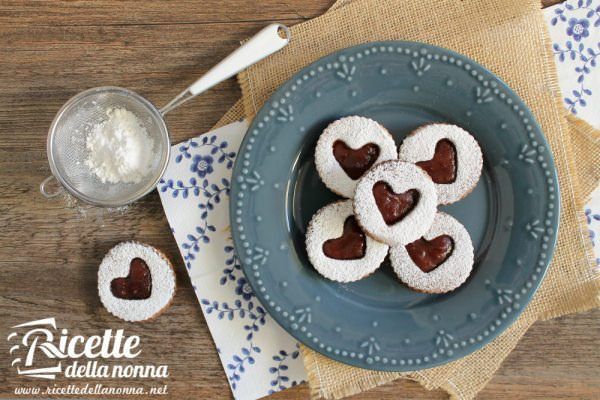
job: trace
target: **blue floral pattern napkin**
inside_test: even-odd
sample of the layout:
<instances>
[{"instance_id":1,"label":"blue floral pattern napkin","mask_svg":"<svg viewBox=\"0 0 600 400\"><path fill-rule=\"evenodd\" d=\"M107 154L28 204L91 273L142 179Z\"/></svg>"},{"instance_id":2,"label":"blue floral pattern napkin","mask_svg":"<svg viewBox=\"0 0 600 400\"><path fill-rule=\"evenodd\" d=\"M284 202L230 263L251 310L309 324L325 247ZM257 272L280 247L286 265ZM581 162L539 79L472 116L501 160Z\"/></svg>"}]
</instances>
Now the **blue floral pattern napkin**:
<instances>
[{"instance_id":1,"label":"blue floral pattern napkin","mask_svg":"<svg viewBox=\"0 0 600 400\"><path fill-rule=\"evenodd\" d=\"M229 229L228 201L232 167L237 151L247 127L246 121L239 121L174 146L168 168L159 185L159 192L167 218L184 260L193 286L209 327L235 398L239 400L253 400L294 385L306 379L296 341L284 331L268 316L246 281L234 254ZM594 126L600 129L600 4L600 0L570 0L545 10L552 40L565 107ZM600 192L597 191L585 209L592 242L600 235ZM596 240L594 248L600 265L600 240Z\"/></svg>"},{"instance_id":2,"label":"blue floral pattern napkin","mask_svg":"<svg viewBox=\"0 0 600 400\"><path fill-rule=\"evenodd\" d=\"M572 112L596 127L600 127L600 113L597 108L600 103L600 0L571 0L564 3L551 7L544 12L548 22L558 69L559 81L564 98L565 106Z\"/></svg>"},{"instance_id":3,"label":"blue floral pattern napkin","mask_svg":"<svg viewBox=\"0 0 600 400\"><path fill-rule=\"evenodd\" d=\"M574 114L583 119L596 128L600 130L600 0L570 0L546 9L545 14L551 36L561 90L565 107ZM600 190L597 189L585 209L585 213L589 227L589 234L594 246L597 266L600 266L600 245L598 238L600 234Z\"/></svg>"},{"instance_id":4,"label":"blue floral pattern napkin","mask_svg":"<svg viewBox=\"0 0 600 400\"><path fill-rule=\"evenodd\" d=\"M253 400L294 385L306 379L296 340L286 333L267 313L255 296L245 278L233 251L229 223L229 195L232 167L238 148L248 126L242 120L172 147L171 156L167 170L158 187L164 209L214 341L235 398L239 400Z\"/></svg>"}]
</instances>

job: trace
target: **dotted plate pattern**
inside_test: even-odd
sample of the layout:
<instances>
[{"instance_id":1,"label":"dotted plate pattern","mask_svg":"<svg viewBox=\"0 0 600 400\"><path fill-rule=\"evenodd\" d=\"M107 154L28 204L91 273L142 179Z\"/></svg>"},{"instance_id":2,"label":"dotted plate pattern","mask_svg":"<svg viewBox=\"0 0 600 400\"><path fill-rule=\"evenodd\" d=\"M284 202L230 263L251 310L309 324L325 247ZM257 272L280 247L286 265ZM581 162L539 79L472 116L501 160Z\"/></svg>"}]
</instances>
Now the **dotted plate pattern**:
<instances>
[{"instance_id":1,"label":"dotted plate pattern","mask_svg":"<svg viewBox=\"0 0 600 400\"><path fill-rule=\"evenodd\" d=\"M280 325L307 346L333 359L362 368L392 371L404 371L430 368L462 357L480 348L506 329L527 305L544 275L556 242L559 211L559 189L552 155L539 127L523 101L497 77L472 60L448 50L419 43L403 42L379 42L352 47L327 56L300 71L277 90L258 113L243 142L234 168L230 207L233 237L237 254L250 283L263 304ZM488 203L480 206L491 210L486 233L481 235L474 276L461 288L447 295L437 296L393 291L395 297L412 296L404 308L380 298L371 298L367 289L384 292L389 279L384 276L371 277L363 288L329 282L312 271L302 251L304 226L298 226L302 209L298 204L302 182L308 179L306 173L297 169L303 158L310 158L319 132L327 123L344 115L377 112L377 108L395 107L400 100L410 103L415 95L415 105L435 115L436 109L444 109L443 116L473 132L482 145L490 179L485 178L487 191L496 194L477 198ZM438 96L461 96L462 102L437 101ZM488 255L506 247L501 263ZM485 127L482 137L477 137L477 126ZM469 290L476 294L476 298L466 299ZM433 111L426 107L428 102L434 104Z\"/></svg>"}]
</instances>

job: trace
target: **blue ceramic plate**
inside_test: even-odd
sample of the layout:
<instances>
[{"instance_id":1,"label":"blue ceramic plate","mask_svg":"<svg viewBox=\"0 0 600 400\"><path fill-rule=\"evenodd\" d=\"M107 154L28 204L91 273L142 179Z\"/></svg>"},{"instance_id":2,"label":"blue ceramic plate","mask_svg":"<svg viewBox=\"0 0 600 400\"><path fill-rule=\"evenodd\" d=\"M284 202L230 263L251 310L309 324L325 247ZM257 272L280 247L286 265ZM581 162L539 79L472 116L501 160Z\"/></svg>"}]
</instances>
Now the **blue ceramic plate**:
<instances>
[{"instance_id":1,"label":"blue ceramic plate","mask_svg":"<svg viewBox=\"0 0 600 400\"><path fill-rule=\"evenodd\" d=\"M466 56L425 44L405 42L376 42L349 48L323 58L302 70L277 90L258 113L241 146L233 172L231 207L232 233L239 259L256 295L278 323L301 342L335 360L363 368L393 371L424 369L458 359L484 346L508 327L527 305L544 275L555 245L559 213L559 190L552 155L543 134L523 101L497 77ZM390 130L399 145L406 134L424 123L445 121L461 126L476 136L485 157L481 182L467 198L441 209L455 216L469 230L477 253L473 274L462 287L446 295L426 295L409 290L398 281L387 264L363 281L342 285L321 277L312 267L306 255L304 236L309 219L319 208L337 199L323 184L316 173L313 154L319 133L332 121L347 115L363 115L378 121Z\"/></svg>"}]
</instances>

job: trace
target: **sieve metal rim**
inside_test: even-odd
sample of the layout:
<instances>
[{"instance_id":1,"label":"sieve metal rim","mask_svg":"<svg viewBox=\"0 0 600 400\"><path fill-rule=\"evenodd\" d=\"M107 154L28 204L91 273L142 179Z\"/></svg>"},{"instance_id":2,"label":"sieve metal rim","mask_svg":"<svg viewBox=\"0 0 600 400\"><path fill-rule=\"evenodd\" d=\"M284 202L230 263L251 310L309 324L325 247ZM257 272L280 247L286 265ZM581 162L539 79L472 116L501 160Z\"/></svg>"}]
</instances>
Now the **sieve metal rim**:
<instances>
[{"instance_id":1,"label":"sieve metal rim","mask_svg":"<svg viewBox=\"0 0 600 400\"><path fill-rule=\"evenodd\" d=\"M62 106L56 114L49 128L47 140L47 155L50 168L52 174L62 187L66 189L70 194L85 202L96 206L105 207L115 207L124 206L132 203L143 197L155 189L158 183L166 170L170 156L171 146L169 132L163 115L157 107L148 100L135 92L125 88L116 86L102 86L88 89L81 92L73 96L66 102ZM54 159L53 144L56 130L58 123L63 117L64 113L73 105L89 95L100 93L109 93L114 92L130 96L146 106L150 113L155 114L164 134L165 144L166 150L159 171L155 179L148 183L145 189L136 195L119 202L105 201L101 201L90 197L82 193L70 185L59 172Z\"/></svg>"}]
</instances>

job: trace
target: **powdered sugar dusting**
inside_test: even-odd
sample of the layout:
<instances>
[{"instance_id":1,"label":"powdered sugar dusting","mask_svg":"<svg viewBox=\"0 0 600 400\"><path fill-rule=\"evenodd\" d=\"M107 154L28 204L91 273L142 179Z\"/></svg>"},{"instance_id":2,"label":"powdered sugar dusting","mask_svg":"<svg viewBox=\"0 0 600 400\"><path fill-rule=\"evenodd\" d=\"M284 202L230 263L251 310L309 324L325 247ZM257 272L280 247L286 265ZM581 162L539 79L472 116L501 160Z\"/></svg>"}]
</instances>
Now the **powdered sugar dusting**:
<instances>
[{"instance_id":1,"label":"powdered sugar dusting","mask_svg":"<svg viewBox=\"0 0 600 400\"><path fill-rule=\"evenodd\" d=\"M391 245L409 243L421 237L429 228L435 216L437 204L437 196L434 184L429 176L420 168L410 163L399 161L388 161L375 166L360 179L356 189L354 200L354 210L358 222L365 231L374 238ZM387 182L395 193L402 193L415 188L420 194L419 200L414 208L401 220L393 225L387 226L373 196L373 186L380 181Z\"/></svg>"},{"instance_id":2,"label":"powdered sugar dusting","mask_svg":"<svg viewBox=\"0 0 600 400\"><path fill-rule=\"evenodd\" d=\"M465 130L455 125L447 124L430 124L419 128L405 138L400 148L399 156L400 160L414 163L432 159L438 142L443 139L448 139L454 144L457 154L457 172L455 182L448 184L435 184L438 195L439 204L448 204L458 201L469 193L476 185L480 177L483 161L481 150L476 140Z\"/></svg>"},{"instance_id":3,"label":"powdered sugar dusting","mask_svg":"<svg viewBox=\"0 0 600 400\"><path fill-rule=\"evenodd\" d=\"M442 264L429 273L423 271L414 263L404 245L395 246L390 249L390 260L393 268L400 280L413 289L430 293L444 293L455 289L465 282L472 270L474 257L474 251L470 236L462 224L454 218L447 214L438 212L429 231L423 236L427 241L442 235L448 235L453 238L454 246L451 254Z\"/></svg>"},{"instance_id":4,"label":"powdered sugar dusting","mask_svg":"<svg viewBox=\"0 0 600 400\"><path fill-rule=\"evenodd\" d=\"M114 315L127 321L142 321L155 316L171 302L175 291L175 275L169 261L153 247L135 242L123 242L112 248L103 259L98 271L98 288L101 301L108 311ZM141 300L128 300L115 297L112 293L110 288L112 280L129 275L131 261L137 257L143 259L149 267L152 280L151 296L147 299Z\"/></svg>"},{"instance_id":5,"label":"powdered sugar dusting","mask_svg":"<svg viewBox=\"0 0 600 400\"><path fill-rule=\"evenodd\" d=\"M86 139L86 148L88 154L84 164L104 183L138 183L152 170L153 152L154 142L135 114L123 108L112 109L107 110L107 119L93 126Z\"/></svg>"},{"instance_id":6,"label":"powdered sugar dusting","mask_svg":"<svg viewBox=\"0 0 600 400\"><path fill-rule=\"evenodd\" d=\"M324 130L319 139L315 151L315 161L317 170L322 180L326 186L339 195L350 198L353 196L358 181L350 178L338 163L333 154L333 144L338 140L344 141L346 145L355 150L369 143L375 144L380 148L380 152L375 164L397 158L396 146L392 136L385 128L375 121L368 118L357 116L348 116L335 121Z\"/></svg>"},{"instance_id":7,"label":"powdered sugar dusting","mask_svg":"<svg viewBox=\"0 0 600 400\"><path fill-rule=\"evenodd\" d=\"M312 264L318 272L326 278L340 282L351 282L361 279L375 271L381 264L387 255L389 247L366 236L366 249L364 258L353 260L338 260L327 257L323 251L323 243L327 240L340 237L343 231L343 226L346 219L353 214L352 200L345 200L330 204L320 209L312 218L309 224L306 235L306 245L309 258Z\"/></svg>"}]
</instances>

